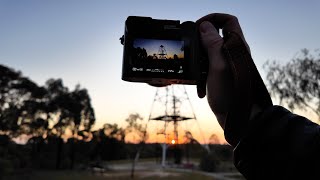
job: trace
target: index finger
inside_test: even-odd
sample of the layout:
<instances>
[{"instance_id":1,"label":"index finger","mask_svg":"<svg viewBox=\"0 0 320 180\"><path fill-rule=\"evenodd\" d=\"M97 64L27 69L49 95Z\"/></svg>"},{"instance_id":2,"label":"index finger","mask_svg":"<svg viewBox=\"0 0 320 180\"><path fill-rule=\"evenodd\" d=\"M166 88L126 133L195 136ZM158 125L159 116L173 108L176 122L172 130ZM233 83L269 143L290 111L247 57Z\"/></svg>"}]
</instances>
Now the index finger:
<instances>
[{"instance_id":1,"label":"index finger","mask_svg":"<svg viewBox=\"0 0 320 180\"><path fill-rule=\"evenodd\" d=\"M212 23L217 29L222 29L223 35L224 36L229 33L232 32L234 32L241 36L241 38L245 41L243 33L239 23L237 17L236 17L232 15L220 13L213 13L203 17L196 21L196 22L199 26L203 21L208 21Z\"/></svg>"}]
</instances>

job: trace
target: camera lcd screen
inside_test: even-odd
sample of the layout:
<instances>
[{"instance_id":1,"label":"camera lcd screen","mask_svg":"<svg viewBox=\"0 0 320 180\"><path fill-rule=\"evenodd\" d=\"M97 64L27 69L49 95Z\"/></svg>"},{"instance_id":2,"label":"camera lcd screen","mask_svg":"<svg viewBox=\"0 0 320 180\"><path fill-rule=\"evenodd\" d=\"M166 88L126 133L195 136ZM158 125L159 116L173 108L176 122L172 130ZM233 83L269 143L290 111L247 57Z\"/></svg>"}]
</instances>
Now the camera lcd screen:
<instances>
[{"instance_id":1,"label":"camera lcd screen","mask_svg":"<svg viewBox=\"0 0 320 180\"><path fill-rule=\"evenodd\" d=\"M155 39L137 38L133 40L133 46L131 52L132 67L132 71L136 72L140 72L144 74L148 74L151 73L159 77L163 76L160 74L177 74L175 75L183 74L185 64L184 41L178 40L165 40Z\"/></svg>"}]
</instances>

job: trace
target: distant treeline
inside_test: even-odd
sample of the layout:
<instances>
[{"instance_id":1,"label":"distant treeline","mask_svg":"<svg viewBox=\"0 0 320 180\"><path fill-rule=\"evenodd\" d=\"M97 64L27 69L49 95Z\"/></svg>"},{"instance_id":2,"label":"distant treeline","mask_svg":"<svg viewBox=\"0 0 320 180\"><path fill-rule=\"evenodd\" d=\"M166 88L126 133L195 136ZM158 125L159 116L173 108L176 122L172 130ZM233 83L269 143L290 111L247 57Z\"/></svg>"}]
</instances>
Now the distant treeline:
<instances>
[{"instance_id":1,"label":"distant treeline","mask_svg":"<svg viewBox=\"0 0 320 180\"><path fill-rule=\"evenodd\" d=\"M106 161L125 159L133 159L138 149L142 149L140 156L142 158L154 158L160 162L162 151L160 144L143 144L148 136L143 125L139 122L143 118L138 114L130 114L126 120L127 126L123 128L115 124L106 124L98 130L93 131L92 127L95 121L95 116L88 91L78 85L71 91L63 85L62 79L49 79L44 86L40 86L17 71L5 66L0 65L0 178L9 174L15 174L33 169L60 169L87 168L93 165ZM191 135L188 141L181 145L173 146L168 149L168 158L175 159L177 147L181 156L187 159L192 158L207 158L208 153ZM229 145L210 145L222 160L231 160L232 151ZM27 137L27 144L18 144L13 140L22 136ZM128 143L125 139L133 134L139 144ZM65 133L68 131L72 133Z\"/></svg>"},{"instance_id":2,"label":"distant treeline","mask_svg":"<svg viewBox=\"0 0 320 180\"><path fill-rule=\"evenodd\" d=\"M102 134L102 129L95 132L95 137L90 141L77 140L71 137L66 143L60 137L50 136L44 139L45 138L34 137L29 140L27 144L21 145L14 143L7 135L0 135L0 166L0 175L6 175L18 172L24 169L73 169L87 169L95 165L114 160L132 160L135 156L137 149L141 147L141 144L126 143L113 137L109 137L103 133ZM175 149L179 148L183 160L186 162L193 159L202 159L203 162L210 162L208 158L213 157L215 161L232 161L232 148L228 145L209 145L213 155L208 154L199 144L179 144L181 145L170 146L167 151L167 158L168 162L175 163ZM156 163L161 163L162 148L160 144L155 143L153 144L143 144L143 150L141 151L140 158L153 158Z\"/></svg>"}]
</instances>

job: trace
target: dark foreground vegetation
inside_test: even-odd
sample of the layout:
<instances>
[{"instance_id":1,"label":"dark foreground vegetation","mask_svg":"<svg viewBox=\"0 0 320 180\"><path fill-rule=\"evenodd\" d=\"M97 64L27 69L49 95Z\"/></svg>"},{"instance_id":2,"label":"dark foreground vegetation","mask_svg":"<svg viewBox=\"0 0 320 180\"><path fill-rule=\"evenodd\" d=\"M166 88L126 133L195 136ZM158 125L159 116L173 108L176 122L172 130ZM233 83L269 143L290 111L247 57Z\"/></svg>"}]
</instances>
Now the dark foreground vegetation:
<instances>
[{"instance_id":1,"label":"dark foreground vegetation","mask_svg":"<svg viewBox=\"0 0 320 180\"><path fill-rule=\"evenodd\" d=\"M95 120L94 110L91 104L90 96L87 90L78 85L73 90L69 90L63 83L62 79L49 79L44 86L40 86L14 69L0 65L0 178L7 179L10 177L24 177L28 174L45 171L87 170L93 167L98 168L109 168L105 165L115 160L124 160L131 163L138 151L140 152L140 159L151 158L157 163L161 162L162 147L158 144L143 144L146 137L145 129L139 122L142 118L137 114L131 114L126 120L127 126L123 128L115 124L106 124L98 130L91 130ZM177 164L187 164L186 167L191 168L200 168L206 171L215 171L219 165L219 162L227 161L231 162L232 156L232 151L229 145L210 145L210 151L205 150L192 136L188 131L189 138L182 144L170 146L167 150L168 163ZM135 144L126 142L125 137L134 134L139 143Z\"/></svg>"},{"instance_id":2,"label":"dark foreground vegetation","mask_svg":"<svg viewBox=\"0 0 320 180\"><path fill-rule=\"evenodd\" d=\"M108 162L112 163L116 160L123 160L129 164L135 156L137 149L141 147L141 144L128 144L102 134L102 135L87 142L80 140L69 139L66 143L60 139L55 137L39 138L31 138L25 146L17 144L10 140L8 136L1 135L0 157L1 177L20 176L29 175L38 171L47 171L56 170L63 171L72 169L75 170L88 170L89 173L91 168L103 168L108 169ZM167 152L168 163L174 164L176 161L175 147L180 149L181 160L180 165L185 165L186 168L200 169L211 172L216 171L221 164L225 162L231 163L232 157L232 150L229 145L210 145L211 153L209 153L197 144L183 144L170 147ZM153 159L154 163L160 164L161 160L161 146L158 144L145 144L140 156L142 161L147 158Z\"/></svg>"}]
</instances>

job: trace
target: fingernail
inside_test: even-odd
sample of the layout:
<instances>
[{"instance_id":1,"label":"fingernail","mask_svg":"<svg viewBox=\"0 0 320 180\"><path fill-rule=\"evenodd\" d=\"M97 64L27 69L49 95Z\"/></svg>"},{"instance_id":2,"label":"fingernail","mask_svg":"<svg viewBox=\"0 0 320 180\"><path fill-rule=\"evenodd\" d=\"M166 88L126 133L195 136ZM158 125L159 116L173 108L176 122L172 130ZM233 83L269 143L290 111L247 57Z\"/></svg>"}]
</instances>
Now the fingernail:
<instances>
[{"instance_id":1,"label":"fingernail","mask_svg":"<svg viewBox=\"0 0 320 180\"><path fill-rule=\"evenodd\" d=\"M209 22L207 21L205 21L201 23L200 26L200 30L202 33L206 33L213 30L214 29L213 25Z\"/></svg>"}]
</instances>

